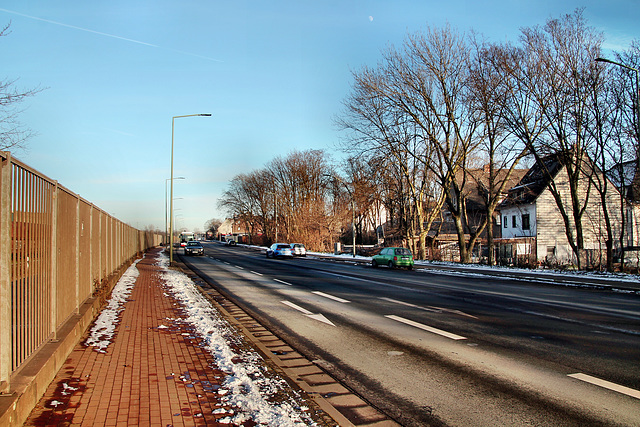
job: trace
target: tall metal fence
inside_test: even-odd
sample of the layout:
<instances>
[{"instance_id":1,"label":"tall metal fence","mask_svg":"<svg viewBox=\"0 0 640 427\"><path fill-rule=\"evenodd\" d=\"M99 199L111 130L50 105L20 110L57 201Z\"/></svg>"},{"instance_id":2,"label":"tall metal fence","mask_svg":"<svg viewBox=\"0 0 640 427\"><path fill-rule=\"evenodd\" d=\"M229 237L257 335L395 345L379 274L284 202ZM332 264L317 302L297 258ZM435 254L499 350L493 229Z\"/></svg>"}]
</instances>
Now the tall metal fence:
<instances>
[{"instance_id":1,"label":"tall metal fence","mask_svg":"<svg viewBox=\"0 0 640 427\"><path fill-rule=\"evenodd\" d=\"M0 394L10 389L11 376L45 344L56 339L59 328L72 316L78 313L81 305L106 283L106 279L139 253L160 243L161 236L138 230L118 220L59 184L12 157L9 152L0 152Z\"/></svg>"}]
</instances>

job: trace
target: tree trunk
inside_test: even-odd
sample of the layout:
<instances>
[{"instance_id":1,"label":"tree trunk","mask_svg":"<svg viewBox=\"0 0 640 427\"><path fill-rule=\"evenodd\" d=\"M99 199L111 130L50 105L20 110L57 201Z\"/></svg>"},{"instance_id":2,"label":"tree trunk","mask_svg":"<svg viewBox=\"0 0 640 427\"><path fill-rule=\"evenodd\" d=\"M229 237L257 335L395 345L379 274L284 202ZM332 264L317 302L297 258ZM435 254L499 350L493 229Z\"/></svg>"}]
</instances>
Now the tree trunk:
<instances>
[{"instance_id":1,"label":"tree trunk","mask_svg":"<svg viewBox=\"0 0 640 427\"><path fill-rule=\"evenodd\" d=\"M491 266L495 265L494 248L494 242L493 229L492 218L493 212L488 212L487 215L488 220L487 225L487 232L488 254L487 263Z\"/></svg>"}]
</instances>

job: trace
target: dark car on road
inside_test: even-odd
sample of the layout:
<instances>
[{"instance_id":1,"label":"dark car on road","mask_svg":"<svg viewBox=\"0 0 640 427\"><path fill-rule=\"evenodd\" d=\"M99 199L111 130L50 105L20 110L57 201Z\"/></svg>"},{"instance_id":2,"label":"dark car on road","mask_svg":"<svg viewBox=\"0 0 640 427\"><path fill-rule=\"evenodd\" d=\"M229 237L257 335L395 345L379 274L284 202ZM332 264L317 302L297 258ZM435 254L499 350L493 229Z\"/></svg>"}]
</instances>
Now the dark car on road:
<instances>
[{"instance_id":1,"label":"dark car on road","mask_svg":"<svg viewBox=\"0 0 640 427\"><path fill-rule=\"evenodd\" d=\"M372 259L372 266L376 267L380 265L385 265L390 268L405 267L410 270L413 269L414 263L413 256L410 249L399 247L389 247L387 248L383 248L378 255L375 255Z\"/></svg>"},{"instance_id":2,"label":"dark car on road","mask_svg":"<svg viewBox=\"0 0 640 427\"><path fill-rule=\"evenodd\" d=\"M266 254L267 258L292 258L293 256L292 250L290 245L285 243L275 243L267 249Z\"/></svg>"},{"instance_id":3,"label":"dark car on road","mask_svg":"<svg viewBox=\"0 0 640 427\"><path fill-rule=\"evenodd\" d=\"M198 241L189 241L184 248L184 251L185 255L204 255L204 248L200 242Z\"/></svg>"}]
</instances>

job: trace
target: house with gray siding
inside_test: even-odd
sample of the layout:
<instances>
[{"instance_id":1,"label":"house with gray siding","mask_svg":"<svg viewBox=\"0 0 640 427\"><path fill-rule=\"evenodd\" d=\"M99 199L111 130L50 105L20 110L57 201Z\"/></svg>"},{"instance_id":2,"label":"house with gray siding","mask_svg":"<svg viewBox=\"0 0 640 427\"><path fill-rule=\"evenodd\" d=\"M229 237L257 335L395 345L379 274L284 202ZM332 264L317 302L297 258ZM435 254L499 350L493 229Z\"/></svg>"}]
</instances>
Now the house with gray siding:
<instances>
[{"instance_id":1,"label":"house with gray siding","mask_svg":"<svg viewBox=\"0 0 640 427\"><path fill-rule=\"evenodd\" d=\"M554 155L544 158L541 164L534 165L515 187L511 188L507 197L499 207L501 222L501 237L498 241L499 249L499 259L507 263L534 265L542 263L557 264L576 263L575 256L567 238L565 225L554 196L548 188L552 179L559 192L566 211L571 217L571 208L568 173L559 156ZM600 196L590 184L589 178L586 174L579 182L580 199L587 202L582 219L585 253L589 263L604 263L606 251L605 243L607 236ZM621 200L619 190L611 183L606 194L608 212L612 222L615 236L619 236L622 224L620 206ZM614 251L620 248L619 239L614 240ZM571 230L575 236L574 227L571 223ZM603 174L594 168L594 173Z\"/></svg>"}]
</instances>

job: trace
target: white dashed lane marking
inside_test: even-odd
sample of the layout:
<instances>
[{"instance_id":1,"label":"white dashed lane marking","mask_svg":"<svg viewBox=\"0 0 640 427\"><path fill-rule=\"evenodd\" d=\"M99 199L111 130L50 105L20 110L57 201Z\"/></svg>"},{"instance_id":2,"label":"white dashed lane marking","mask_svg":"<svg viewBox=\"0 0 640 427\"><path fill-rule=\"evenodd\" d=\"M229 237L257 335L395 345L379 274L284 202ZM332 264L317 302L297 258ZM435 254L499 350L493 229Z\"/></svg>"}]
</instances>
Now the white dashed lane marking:
<instances>
[{"instance_id":1,"label":"white dashed lane marking","mask_svg":"<svg viewBox=\"0 0 640 427\"><path fill-rule=\"evenodd\" d=\"M467 338L449 332L432 327L427 325L404 318L399 316L391 315L385 315L385 317L420 329L439 335L455 340L463 340Z\"/></svg>"},{"instance_id":2,"label":"white dashed lane marking","mask_svg":"<svg viewBox=\"0 0 640 427\"><path fill-rule=\"evenodd\" d=\"M640 391L624 386L611 382L594 377L586 374L580 373L570 374L568 376L591 384L624 394L635 398L640 400Z\"/></svg>"},{"instance_id":3,"label":"white dashed lane marking","mask_svg":"<svg viewBox=\"0 0 640 427\"><path fill-rule=\"evenodd\" d=\"M313 291L314 294L327 298L343 303L350 303L350 301L333 295L328 294L318 291Z\"/></svg>"}]
</instances>

